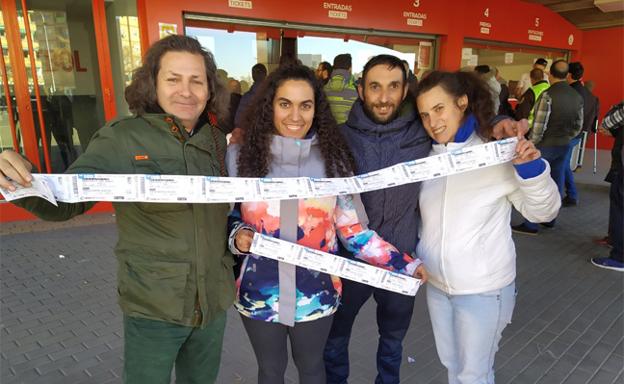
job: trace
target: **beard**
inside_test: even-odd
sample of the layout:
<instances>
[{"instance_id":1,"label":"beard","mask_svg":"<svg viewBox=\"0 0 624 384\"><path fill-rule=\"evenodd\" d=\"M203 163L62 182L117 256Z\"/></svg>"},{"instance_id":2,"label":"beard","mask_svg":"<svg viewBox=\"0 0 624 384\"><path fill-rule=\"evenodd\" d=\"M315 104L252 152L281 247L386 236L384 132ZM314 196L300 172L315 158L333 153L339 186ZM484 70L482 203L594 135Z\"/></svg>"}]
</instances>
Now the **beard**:
<instances>
[{"instance_id":1,"label":"beard","mask_svg":"<svg viewBox=\"0 0 624 384\"><path fill-rule=\"evenodd\" d=\"M399 108L395 104L391 103L368 103L365 97L362 101L363 109L367 117L375 123L378 124L387 124L391 122L397 118L399 114ZM379 108L384 107L393 107L393 113L383 118L378 118L374 113L374 108Z\"/></svg>"}]
</instances>

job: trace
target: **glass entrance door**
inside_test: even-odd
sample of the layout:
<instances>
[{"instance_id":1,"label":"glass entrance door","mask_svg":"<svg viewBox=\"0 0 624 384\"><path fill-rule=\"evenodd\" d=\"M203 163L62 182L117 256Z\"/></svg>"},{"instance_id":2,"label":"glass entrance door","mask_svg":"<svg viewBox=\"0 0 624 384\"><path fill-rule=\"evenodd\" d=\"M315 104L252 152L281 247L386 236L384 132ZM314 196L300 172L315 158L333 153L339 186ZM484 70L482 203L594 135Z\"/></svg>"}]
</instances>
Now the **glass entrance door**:
<instances>
[{"instance_id":1,"label":"glass entrance door","mask_svg":"<svg viewBox=\"0 0 624 384\"><path fill-rule=\"evenodd\" d=\"M14 87L14 83L12 71L12 64L8 52L8 43L1 8L0 11L0 48L3 52L0 56L0 150L12 149L18 152L23 153L22 141L17 137L18 121L18 115Z\"/></svg>"},{"instance_id":2,"label":"glass entrance door","mask_svg":"<svg viewBox=\"0 0 624 384\"><path fill-rule=\"evenodd\" d=\"M12 104L15 133L13 137L12 134L7 102L15 96L4 97L0 113L0 133L2 148L21 147L22 140L26 145L25 155L44 172L59 173L64 171L86 147L94 132L104 124L105 118L97 48L101 42L96 39L94 23L93 0L1 0L3 12L2 32L8 36L6 43L2 40L3 47L14 45L4 56L9 94L15 87L16 99Z\"/></svg>"}]
</instances>

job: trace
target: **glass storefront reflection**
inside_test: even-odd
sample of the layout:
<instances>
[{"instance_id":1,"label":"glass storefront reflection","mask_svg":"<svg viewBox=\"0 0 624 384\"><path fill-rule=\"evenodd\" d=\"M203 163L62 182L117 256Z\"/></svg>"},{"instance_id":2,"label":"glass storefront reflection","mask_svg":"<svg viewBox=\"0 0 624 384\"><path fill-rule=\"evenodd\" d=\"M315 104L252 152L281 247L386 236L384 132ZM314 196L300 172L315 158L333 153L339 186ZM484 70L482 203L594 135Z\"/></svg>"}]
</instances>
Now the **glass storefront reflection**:
<instances>
[{"instance_id":1,"label":"glass storefront reflection","mask_svg":"<svg viewBox=\"0 0 624 384\"><path fill-rule=\"evenodd\" d=\"M8 51L8 44L6 36L3 15L0 9L0 45L2 48L2 57L0 63L0 150L9 149L16 149L22 153L23 150L21 137L14 136L15 130L19 128L18 112L15 100L14 91L14 85L11 67L11 62Z\"/></svg>"},{"instance_id":2,"label":"glass storefront reflection","mask_svg":"<svg viewBox=\"0 0 624 384\"><path fill-rule=\"evenodd\" d=\"M92 20L91 2L58 1L53 5L39 5L28 9L28 16L36 69L36 80L32 75L28 45L25 35L21 43L25 54L31 102L38 142L41 150L43 145L41 136L45 136L51 162L51 172L62 172L76 159L79 153L85 149L92 135L104 122L95 37ZM23 12L19 11L18 18L20 29L24 28ZM38 103L34 88L36 83L41 97ZM43 133L38 115L40 107L43 118Z\"/></svg>"},{"instance_id":3,"label":"glass storefront reflection","mask_svg":"<svg viewBox=\"0 0 624 384\"><path fill-rule=\"evenodd\" d=\"M114 91L118 117L131 115L124 97L124 91L126 86L130 84L132 77L133 71L141 65L141 49L139 27L135 0L116 0L115 2L105 2L106 21L107 25L111 68L114 86Z\"/></svg>"}]
</instances>

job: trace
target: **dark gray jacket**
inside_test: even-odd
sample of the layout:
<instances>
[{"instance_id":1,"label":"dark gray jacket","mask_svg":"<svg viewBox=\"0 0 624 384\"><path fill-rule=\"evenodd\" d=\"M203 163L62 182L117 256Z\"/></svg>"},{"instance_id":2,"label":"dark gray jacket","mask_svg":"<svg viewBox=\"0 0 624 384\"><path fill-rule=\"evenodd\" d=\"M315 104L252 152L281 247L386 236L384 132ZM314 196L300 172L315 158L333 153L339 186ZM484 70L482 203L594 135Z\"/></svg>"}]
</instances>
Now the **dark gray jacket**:
<instances>
[{"instance_id":1,"label":"dark gray jacket","mask_svg":"<svg viewBox=\"0 0 624 384\"><path fill-rule=\"evenodd\" d=\"M431 141L411 104L404 104L400 116L386 124L376 124L364 113L362 101L358 99L353 106L346 123L340 126L341 132L344 136L354 156L357 174L367 173L407 161L427 157L431 148ZM410 253L415 250L418 242L419 217L418 202L420 183L414 183L360 194L369 220L369 228L375 230L380 236L403 252Z\"/></svg>"},{"instance_id":2,"label":"dark gray jacket","mask_svg":"<svg viewBox=\"0 0 624 384\"><path fill-rule=\"evenodd\" d=\"M542 92L536 103L534 114L534 120L530 136L530 140L542 147L557 146L567 146L571 140L579 134L583 126L583 99L566 81L559 81L552 84L546 91Z\"/></svg>"}]
</instances>

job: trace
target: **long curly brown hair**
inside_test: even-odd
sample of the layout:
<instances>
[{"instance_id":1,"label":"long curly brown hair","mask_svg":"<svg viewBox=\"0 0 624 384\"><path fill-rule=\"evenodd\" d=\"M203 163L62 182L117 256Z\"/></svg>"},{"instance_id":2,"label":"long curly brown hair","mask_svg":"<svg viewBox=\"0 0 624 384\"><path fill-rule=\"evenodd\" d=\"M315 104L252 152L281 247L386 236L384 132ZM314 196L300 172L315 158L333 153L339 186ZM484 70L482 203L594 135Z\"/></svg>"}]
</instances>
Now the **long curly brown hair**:
<instances>
[{"instance_id":1,"label":"long curly brown hair","mask_svg":"<svg viewBox=\"0 0 624 384\"><path fill-rule=\"evenodd\" d=\"M421 80L416 89L415 96L416 100L423 93L439 85L449 94L456 98L456 99L466 94L469 102L464 116L466 117L471 113L475 115L479 125L477 132L480 137L488 142L492 135L492 120L494 116L494 106L491 93L485 81L472 72L454 72L434 71Z\"/></svg>"},{"instance_id":2,"label":"long curly brown hair","mask_svg":"<svg viewBox=\"0 0 624 384\"><path fill-rule=\"evenodd\" d=\"M208 113L214 113L220 122L229 115L229 93L225 86L216 74L217 69L214 57L209 51L205 50L197 40L191 37L179 35L170 35L156 42L150 46L145 55L142 65L134 71L131 83L125 88L125 97L131 111L138 115L149 113L160 113L164 112L158 103L156 87L161 58L169 51L180 52L202 55L205 65L210 97L202 114L203 119L208 119Z\"/></svg>"},{"instance_id":3,"label":"long curly brown hair","mask_svg":"<svg viewBox=\"0 0 624 384\"><path fill-rule=\"evenodd\" d=\"M352 175L355 169L353 157L343 137L339 132L336 121L331 113L329 104L323 90L322 85L316 78L313 71L309 67L294 64L282 66L268 76L256 94L250 108L245 126L245 132L238 158L238 175L242 177L263 177L268 174L272 158L270 150L273 135L278 134L273 122L273 101L277 90L286 80L302 80L308 82L314 91L314 104L315 112L311 130L315 130L318 139L327 177L344 177Z\"/></svg>"}]
</instances>

